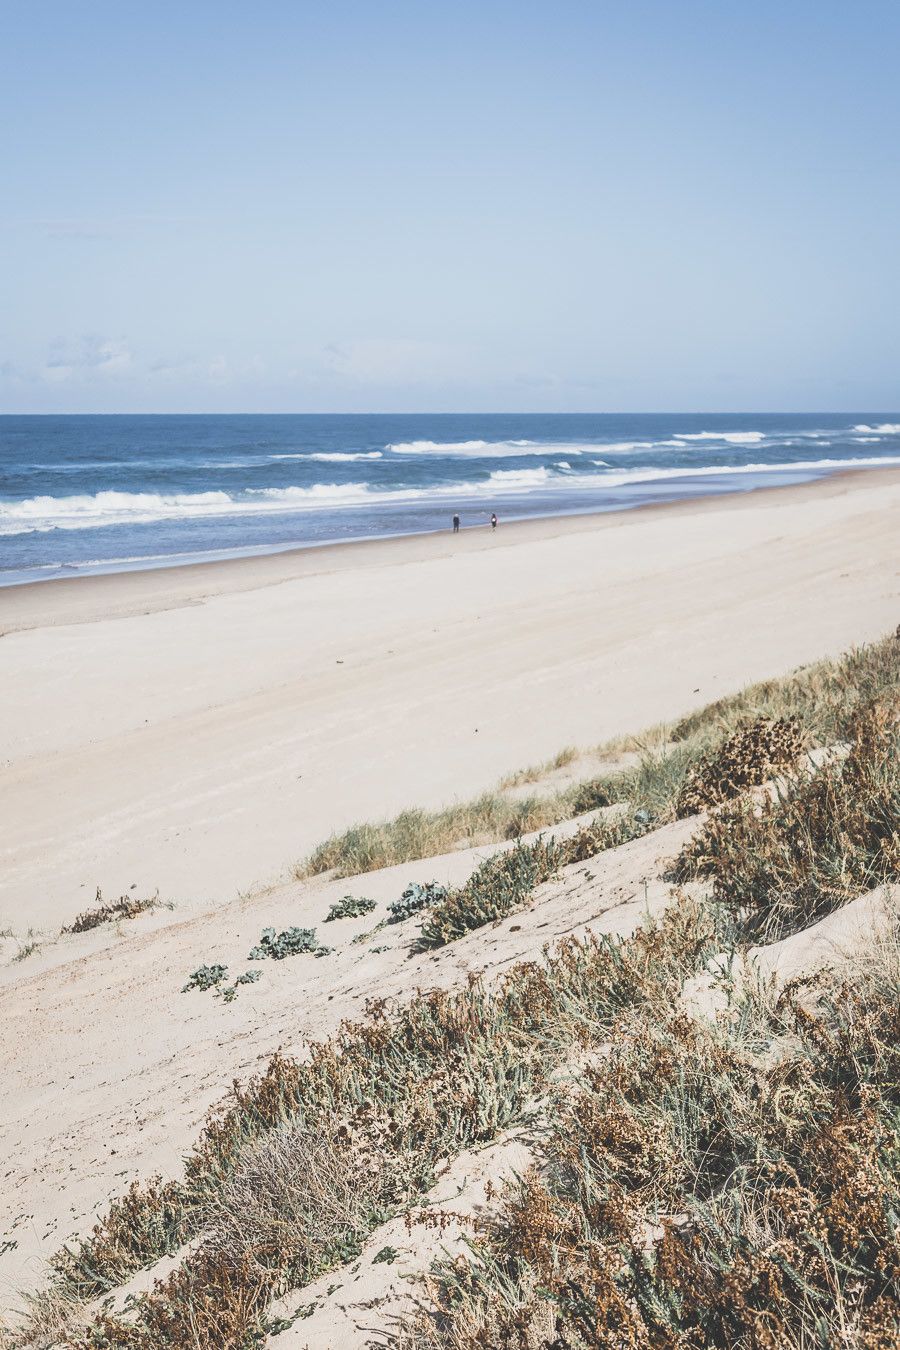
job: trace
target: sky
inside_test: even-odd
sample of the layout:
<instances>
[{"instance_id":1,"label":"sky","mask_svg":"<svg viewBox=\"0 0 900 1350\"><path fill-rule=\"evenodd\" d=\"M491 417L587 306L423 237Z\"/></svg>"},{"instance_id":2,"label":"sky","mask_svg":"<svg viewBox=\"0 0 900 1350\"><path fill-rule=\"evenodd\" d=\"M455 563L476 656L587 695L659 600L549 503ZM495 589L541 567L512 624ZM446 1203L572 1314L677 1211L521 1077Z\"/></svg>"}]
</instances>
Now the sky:
<instances>
[{"instance_id":1,"label":"sky","mask_svg":"<svg viewBox=\"0 0 900 1350\"><path fill-rule=\"evenodd\" d=\"M900 79L900 4L865 0L428 0L84 1L0 0L0 412L844 411L900 409Z\"/></svg>"}]
</instances>

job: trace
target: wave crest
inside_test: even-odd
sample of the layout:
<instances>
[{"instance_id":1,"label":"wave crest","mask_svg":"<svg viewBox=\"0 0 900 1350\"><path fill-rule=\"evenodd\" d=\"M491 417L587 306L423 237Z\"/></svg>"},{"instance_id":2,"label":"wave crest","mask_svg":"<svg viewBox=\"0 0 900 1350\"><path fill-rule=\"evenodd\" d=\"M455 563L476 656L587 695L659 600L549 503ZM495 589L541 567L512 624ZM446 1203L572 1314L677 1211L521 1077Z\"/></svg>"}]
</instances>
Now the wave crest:
<instances>
[{"instance_id":1,"label":"wave crest","mask_svg":"<svg viewBox=\"0 0 900 1350\"><path fill-rule=\"evenodd\" d=\"M736 445L749 445L761 443L765 438L765 433L757 431L725 432L702 431L697 433L674 433L674 440L678 442L687 441L720 441Z\"/></svg>"},{"instance_id":2,"label":"wave crest","mask_svg":"<svg viewBox=\"0 0 900 1350\"><path fill-rule=\"evenodd\" d=\"M349 462L381 459L383 455L381 450L363 452L324 452L277 454L271 456L271 460L288 460L326 462Z\"/></svg>"},{"instance_id":3,"label":"wave crest","mask_svg":"<svg viewBox=\"0 0 900 1350\"><path fill-rule=\"evenodd\" d=\"M456 442L438 442L427 440L418 440L409 442L393 443L386 446L389 451L397 455L456 457L495 458L551 454L560 447L545 442L536 442L529 440L512 440L493 442L482 440L472 440ZM579 447L568 445L564 448L570 453L580 453Z\"/></svg>"},{"instance_id":4,"label":"wave crest","mask_svg":"<svg viewBox=\"0 0 900 1350\"><path fill-rule=\"evenodd\" d=\"M46 496L0 501L0 536L214 517L347 509L404 503L438 504L444 501L495 500L541 490L557 495L581 492L598 494L619 487L674 479L796 472L826 472L849 468L900 466L900 456L883 455L735 465L645 466L621 469L609 467L605 461L593 460L598 472L579 472L563 466L492 470L487 478L419 487L377 488L366 482L319 483L304 487L256 488L234 495L222 490L188 493L131 493L115 491L60 497Z\"/></svg>"}]
</instances>

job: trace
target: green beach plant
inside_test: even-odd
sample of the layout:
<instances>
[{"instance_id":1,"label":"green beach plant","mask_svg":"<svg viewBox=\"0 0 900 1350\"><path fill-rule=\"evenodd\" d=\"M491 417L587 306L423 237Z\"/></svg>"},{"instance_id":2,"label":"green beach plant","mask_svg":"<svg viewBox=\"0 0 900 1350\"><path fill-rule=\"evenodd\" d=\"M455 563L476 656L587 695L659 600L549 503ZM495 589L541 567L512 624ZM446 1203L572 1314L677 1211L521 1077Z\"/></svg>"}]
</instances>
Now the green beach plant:
<instances>
[{"instance_id":1,"label":"green beach plant","mask_svg":"<svg viewBox=\"0 0 900 1350\"><path fill-rule=\"evenodd\" d=\"M204 964L192 973L187 982L182 988L182 992L188 992L195 989L205 991L220 985L227 975L227 966L218 963L209 965Z\"/></svg>"},{"instance_id":2,"label":"green beach plant","mask_svg":"<svg viewBox=\"0 0 900 1350\"><path fill-rule=\"evenodd\" d=\"M225 1003L231 1003L237 996L238 990L240 986L258 982L261 977L261 972L257 970L248 970L236 978L233 984L217 990L216 991Z\"/></svg>"},{"instance_id":3,"label":"green beach plant","mask_svg":"<svg viewBox=\"0 0 900 1350\"><path fill-rule=\"evenodd\" d=\"M355 897L351 895L345 895L341 900L333 903L325 917L325 923L345 918L355 918L371 912L376 908L376 902L372 899L364 897Z\"/></svg>"},{"instance_id":4,"label":"green beach plant","mask_svg":"<svg viewBox=\"0 0 900 1350\"><path fill-rule=\"evenodd\" d=\"M403 922L414 915L443 902L449 891L435 881L422 884L411 883L406 887L397 901L392 902L388 905L389 923Z\"/></svg>"},{"instance_id":5,"label":"green beach plant","mask_svg":"<svg viewBox=\"0 0 900 1350\"><path fill-rule=\"evenodd\" d=\"M277 934L274 928L264 929L257 944L252 948L248 955L248 960L260 960L265 959L282 960L290 956L309 953L319 956L328 953L331 949L320 943L314 929L293 926Z\"/></svg>"}]
</instances>

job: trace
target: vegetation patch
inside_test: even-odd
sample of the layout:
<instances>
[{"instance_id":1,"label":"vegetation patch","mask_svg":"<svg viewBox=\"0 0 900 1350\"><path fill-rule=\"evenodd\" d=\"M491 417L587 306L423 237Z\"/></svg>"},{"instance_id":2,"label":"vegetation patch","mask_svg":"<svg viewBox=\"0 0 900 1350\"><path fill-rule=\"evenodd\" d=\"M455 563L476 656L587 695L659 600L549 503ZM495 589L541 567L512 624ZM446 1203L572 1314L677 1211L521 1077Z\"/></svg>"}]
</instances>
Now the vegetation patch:
<instances>
[{"instance_id":1,"label":"vegetation patch","mask_svg":"<svg viewBox=\"0 0 900 1350\"><path fill-rule=\"evenodd\" d=\"M141 914L160 907L158 893L151 897L140 898L125 894L111 902L103 902L100 888L98 886L95 897L95 906L79 914L72 924L60 930L64 934L73 934L85 932L110 922L131 919Z\"/></svg>"},{"instance_id":2,"label":"vegetation patch","mask_svg":"<svg viewBox=\"0 0 900 1350\"><path fill-rule=\"evenodd\" d=\"M364 897L355 897L351 895L345 895L341 900L332 904L325 918L325 922L330 922L338 919L359 917L372 911L376 908L376 902L372 899Z\"/></svg>"},{"instance_id":3,"label":"vegetation patch","mask_svg":"<svg viewBox=\"0 0 900 1350\"><path fill-rule=\"evenodd\" d=\"M257 945L253 947L248 955L248 960L259 960L266 959L281 960L294 955L310 953L320 956L326 954L332 950L320 943L314 929L295 927L291 927L277 934L274 928L264 928Z\"/></svg>"},{"instance_id":4,"label":"vegetation patch","mask_svg":"<svg viewBox=\"0 0 900 1350\"><path fill-rule=\"evenodd\" d=\"M675 801L675 812L678 819L701 812L737 796L749 787L761 785L778 773L793 768L799 760L804 748L803 731L797 718L782 718L775 720L761 717L741 725L712 752L702 757L688 772Z\"/></svg>"},{"instance_id":5,"label":"vegetation patch","mask_svg":"<svg viewBox=\"0 0 900 1350\"><path fill-rule=\"evenodd\" d=\"M295 872L300 878L332 870L341 878L496 840L517 837L523 833L555 823L564 817L565 806L555 797L514 802L497 792L483 794L469 802L459 804L434 812L411 809L403 811L391 821L357 825L323 843Z\"/></svg>"},{"instance_id":6,"label":"vegetation patch","mask_svg":"<svg viewBox=\"0 0 900 1350\"><path fill-rule=\"evenodd\" d=\"M441 946L484 924L503 917L523 904L536 886L553 875L562 864L563 849L552 840L540 837L533 843L518 842L512 849L495 854L484 861L461 888L449 892L426 916L421 932L421 944L426 947Z\"/></svg>"},{"instance_id":7,"label":"vegetation patch","mask_svg":"<svg viewBox=\"0 0 900 1350\"><path fill-rule=\"evenodd\" d=\"M540 1165L508 1189L501 1211L482 1222L468 1253L438 1266L432 1280L433 1302L393 1343L408 1350L556 1347L645 1350L734 1346L746 1350L847 1347L857 1350L892 1350L900 1337L900 1236L896 1204L900 1185L900 971L897 932L891 949L850 976L827 973L775 1000L763 992L736 999L715 1025L657 1009L653 1021L632 1010L618 1020L601 1061L590 1062L577 1081L553 1094L539 1148Z\"/></svg>"},{"instance_id":8,"label":"vegetation patch","mask_svg":"<svg viewBox=\"0 0 900 1350\"><path fill-rule=\"evenodd\" d=\"M770 940L808 926L841 904L883 882L900 878L900 729L895 702L870 704L852 720L850 752L844 761L832 763L787 785L774 800L758 803L741 798L712 814L703 829L686 845L675 865L673 878L712 877L714 898L729 912L747 937Z\"/></svg>"},{"instance_id":9,"label":"vegetation patch","mask_svg":"<svg viewBox=\"0 0 900 1350\"><path fill-rule=\"evenodd\" d=\"M218 964L203 965L193 972L181 992L188 992L195 989L205 991L220 985L227 975L227 966Z\"/></svg>"},{"instance_id":10,"label":"vegetation patch","mask_svg":"<svg viewBox=\"0 0 900 1350\"><path fill-rule=\"evenodd\" d=\"M273 1296L304 1283L358 1251L367 1232L429 1190L438 1162L466 1147L490 1140L518 1119L572 1049L587 1042L590 1027L610 1029L623 1010L636 1002L670 1005L684 977L719 946L706 917L687 901L624 943L602 937L565 941L542 963L524 963L488 989L476 979L460 992L433 991L390 1015L382 1001L372 1002L366 1021L346 1025L301 1065L276 1055L263 1078L235 1091L230 1107L211 1118L187 1164L183 1181L133 1188L82 1245L60 1252L53 1262L67 1295L94 1298L199 1233L204 1237L166 1282L135 1300L133 1324L102 1314L81 1346L236 1348L258 1326Z\"/></svg>"},{"instance_id":11,"label":"vegetation patch","mask_svg":"<svg viewBox=\"0 0 900 1350\"><path fill-rule=\"evenodd\" d=\"M440 904L448 894L447 889L434 881L422 884L411 883L406 887L397 901L392 902L388 905L389 923L397 923L402 922L425 909Z\"/></svg>"},{"instance_id":12,"label":"vegetation patch","mask_svg":"<svg viewBox=\"0 0 900 1350\"><path fill-rule=\"evenodd\" d=\"M448 892L427 914L421 930L420 944L424 949L442 946L485 924L501 919L526 904L536 887L551 878L565 865L583 861L606 849L628 841L646 832L652 822L646 815L643 819L622 817L612 822L598 821L582 827L568 839L558 841L541 836L532 843L520 841L511 849L496 854L485 860L462 887Z\"/></svg>"}]
</instances>

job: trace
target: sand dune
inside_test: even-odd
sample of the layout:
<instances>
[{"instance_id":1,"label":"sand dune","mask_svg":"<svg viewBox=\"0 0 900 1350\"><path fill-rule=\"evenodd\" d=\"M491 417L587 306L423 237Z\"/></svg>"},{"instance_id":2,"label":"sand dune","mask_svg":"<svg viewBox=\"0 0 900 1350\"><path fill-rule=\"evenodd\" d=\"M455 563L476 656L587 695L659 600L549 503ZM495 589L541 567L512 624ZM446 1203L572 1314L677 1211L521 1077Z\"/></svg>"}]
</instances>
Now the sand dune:
<instances>
[{"instance_id":1,"label":"sand dune","mask_svg":"<svg viewBox=\"0 0 900 1350\"><path fill-rule=\"evenodd\" d=\"M83 1234L131 1180L155 1174L176 1176L210 1106L221 1100L230 1082L261 1072L275 1050L301 1055L304 1042L332 1035L343 1018L358 1017L371 994L402 999L417 987L458 986L472 970L495 974L556 938L583 928L627 934L671 897L671 886L658 879L663 860L676 853L696 823L688 819L594 859L589 868L575 866L539 890L534 908L487 933L478 932L433 954L410 955L416 923L392 926L363 946L352 939L371 928L410 880L460 884L491 849L463 851L353 879L290 885L219 911L159 927L155 918L132 920L118 935L108 930L66 939L29 963L5 968L0 1004L7 1109L0 1115L0 1156L17 1161L3 1182L0 1234L13 1233L19 1245L0 1255L0 1308L45 1277L45 1260L72 1234ZM313 926L334 950L328 957L262 963L262 978L227 1005L209 992L181 992L186 979L201 963L227 963L232 977L248 967L247 955L263 928L294 925ZM366 917L320 925L331 904L349 891L376 899L379 909ZM573 832L569 822L558 833Z\"/></svg>"}]
</instances>

